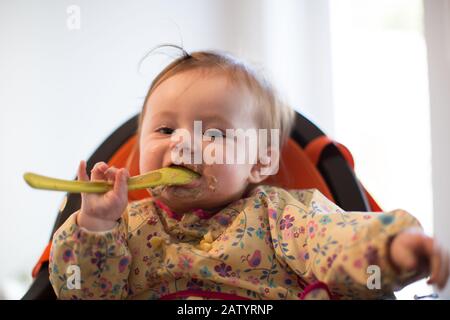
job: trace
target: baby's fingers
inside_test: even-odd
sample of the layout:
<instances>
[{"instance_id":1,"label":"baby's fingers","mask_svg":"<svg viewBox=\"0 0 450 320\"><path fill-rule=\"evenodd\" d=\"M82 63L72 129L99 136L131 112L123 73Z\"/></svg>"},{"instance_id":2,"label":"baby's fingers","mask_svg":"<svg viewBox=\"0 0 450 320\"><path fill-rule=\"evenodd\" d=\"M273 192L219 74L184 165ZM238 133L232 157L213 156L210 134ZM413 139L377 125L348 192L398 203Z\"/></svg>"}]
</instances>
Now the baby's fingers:
<instances>
[{"instance_id":1,"label":"baby's fingers","mask_svg":"<svg viewBox=\"0 0 450 320\"><path fill-rule=\"evenodd\" d=\"M450 260L449 253L445 251L443 253L443 266L440 275L441 275L438 281L438 285L439 289L441 289L445 288L446 285L448 280L450 269Z\"/></svg>"},{"instance_id":2,"label":"baby's fingers","mask_svg":"<svg viewBox=\"0 0 450 320\"><path fill-rule=\"evenodd\" d=\"M441 263L440 258L439 249L438 249L436 244L433 244L433 248L431 254L429 255L431 272L430 273L430 277L427 283L432 284L436 283L437 278L439 273L440 263Z\"/></svg>"},{"instance_id":3,"label":"baby's fingers","mask_svg":"<svg viewBox=\"0 0 450 320\"><path fill-rule=\"evenodd\" d=\"M105 180L105 172L108 168L108 165L104 162L99 162L95 164L91 171L91 179L94 180Z\"/></svg>"},{"instance_id":4,"label":"baby's fingers","mask_svg":"<svg viewBox=\"0 0 450 320\"><path fill-rule=\"evenodd\" d=\"M430 284L436 284L440 290L441 289L446 286L445 285L447 281L449 273L449 261L448 253L444 250L437 246L433 249L433 254L431 258L431 274L430 278L427 283Z\"/></svg>"},{"instance_id":5,"label":"baby's fingers","mask_svg":"<svg viewBox=\"0 0 450 320\"><path fill-rule=\"evenodd\" d=\"M81 160L79 165L77 173L77 177L79 181L89 181L89 177L86 172L86 161L82 160Z\"/></svg>"},{"instance_id":6,"label":"baby's fingers","mask_svg":"<svg viewBox=\"0 0 450 320\"><path fill-rule=\"evenodd\" d=\"M104 173L106 180L110 181L108 182L113 182L115 181L118 170L116 167L112 166L113 167L108 168Z\"/></svg>"},{"instance_id":7,"label":"baby's fingers","mask_svg":"<svg viewBox=\"0 0 450 320\"><path fill-rule=\"evenodd\" d=\"M439 289L443 289L445 286L447 282L449 274L449 257L448 253L444 250L439 250L439 253L436 253L439 255L440 259L439 258L440 263L438 267L439 268L437 273L434 278L434 282L438 287Z\"/></svg>"},{"instance_id":8,"label":"baby's fingers","mask_svg":"<svg viewBox=\"0 0 450 320\"><path fill-rule=\"evenodd\" d=\"M128 186L127 184L129 176L128 170L125 168L123 169L118 169L116 172L115 180L114 185L114 193L120 197L121 196L127 197Z\"/></svg>"}]
</instances>

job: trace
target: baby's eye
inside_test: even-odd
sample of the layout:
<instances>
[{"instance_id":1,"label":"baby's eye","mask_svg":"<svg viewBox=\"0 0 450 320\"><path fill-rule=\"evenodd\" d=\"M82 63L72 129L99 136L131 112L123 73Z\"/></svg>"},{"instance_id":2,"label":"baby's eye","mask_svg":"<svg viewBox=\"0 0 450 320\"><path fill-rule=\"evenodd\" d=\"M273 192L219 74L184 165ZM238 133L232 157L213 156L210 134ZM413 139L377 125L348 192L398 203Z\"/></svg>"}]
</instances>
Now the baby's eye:
<instances>
[{"instance_id":1,"label":"baby's eye","mask_svg":"<svg viewBox=\"0 0 450 320\"><path fill-rule=\"evenodd\" d=\"M204 134L206 136L212 137L213 139L221 137L225 137L225 135L223 131L219 129L209 129L205 131Z\"/></svg>"},{"instance_id":2,"label":"baby's eye","mask_svg":"<svg viewBox=\"0 0 450 320\"><path fill-rule=\"evenodd\" d=\"M167 134L169 135L173 133L174 131L174 129L167 127L161 127L156 130L156 132L158 132L163 134Z\"/></svg>"}]
</instances>

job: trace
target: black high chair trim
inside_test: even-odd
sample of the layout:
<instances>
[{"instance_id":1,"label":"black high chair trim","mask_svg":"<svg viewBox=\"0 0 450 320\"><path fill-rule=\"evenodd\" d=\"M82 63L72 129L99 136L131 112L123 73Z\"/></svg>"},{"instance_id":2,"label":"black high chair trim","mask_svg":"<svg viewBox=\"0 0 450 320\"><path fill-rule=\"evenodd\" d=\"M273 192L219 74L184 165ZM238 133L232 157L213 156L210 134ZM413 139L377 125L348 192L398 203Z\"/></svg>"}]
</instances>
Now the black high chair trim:
<instances>
[{"instance_id":1,"label":"black high chair trim","mask_svg":"<svg viewBox=\"0 0 450 320\"><path fill-rule=\"evenodd\" d=\"M334 198L337 205L347 211L369 211L370 207L364 191L353 171L339 150L333 143L324 148L319 158L317 168L324 179ZM313 140L321 136L325 135L318 127L301 114L297 112L294 127L291 136L303 149Z\"/></svg>"},{"instance_id":2,"label":"black high chair trim","mask_svg":"<svg viewBox=\"0 0 450 320\"><path fill-rule=\"evenodd\" d=\"M330 144L323 151L319 159L317 167L329 188L335 200L337 205L347 211L368 211L370 207L366 198L365 194L358 181L352 169L335 145ZM97 162L103 161L107 162L121 146L133 136L137 131L139 115L136 115L128 120L107 138L97 149L87 162L87 171L89 172ZM49 281L48 263L44 263L36 278L27 292L22 299L27 300L52 299L57 299ZM294 126L291 137L303 148L314 139L325 134L315 125L305 117L297 112ZM67 201L65 206L58 216L51 234L55 232L73 212L77 211L81 205L81 198L79 194L66 194Z\"/></svg>"},{"instance_id":3,"label":"black high chair trim","mask_svg":"<svg viewBox=\"0 0 450 320\"><path fill-rule=\"evenodd\" d=\"M102 161L107 162L122 145L135 134L138 126L138 114L127 121L108 137L97 149L88 160L86 166L87 173L89 174L95 163ZM42 265L40 270L27 293L23 296L22 300L46 300L57 299L49 280L48 262ZM75 194L67 193L65 197L67 198L66 204L59 213L55 222L51 235L50 242L53 235L56 231L67 219L70 215L81 207L81 194Z\"/></svg>"}]
</instances>

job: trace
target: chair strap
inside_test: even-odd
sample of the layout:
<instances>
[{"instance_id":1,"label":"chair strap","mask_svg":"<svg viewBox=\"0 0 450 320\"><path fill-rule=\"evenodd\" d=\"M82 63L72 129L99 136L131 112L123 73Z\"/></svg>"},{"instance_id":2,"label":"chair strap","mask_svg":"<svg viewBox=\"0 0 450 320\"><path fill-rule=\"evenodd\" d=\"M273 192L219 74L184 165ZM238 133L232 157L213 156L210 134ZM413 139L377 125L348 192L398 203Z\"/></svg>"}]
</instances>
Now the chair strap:
<instances>
[{"instance_id":1,"label":"chair strap","mask_svg":"<svg viewBox=\"0 0 450 320\"><path fill-rule=\"evenodd\" d=\"M36 278L40 271L44 263L48 262L49 261L49 257L51 246L51 240L47 245L43 252L38 261L34 267L32 271L32 277L35 278Z\"/></svg>"},{"instance_id":2,"label":"chair strap","mask_svg":"<svg viewBox=\"0 0 450 320\"><path fill-rule=\"evenodd\" d=\"M354 160L352 154L346 146L331 139L327 135L322 135L312 140L305 146L304 150L307 155L314 165L317 167L322 153L325 148L330 144L334 144L340 152L351 168L354 169ZM370 210L377 212L382 212L381 208L375 200L362 184L360 183L369 202Z\"/></svg>"}]
</instances>

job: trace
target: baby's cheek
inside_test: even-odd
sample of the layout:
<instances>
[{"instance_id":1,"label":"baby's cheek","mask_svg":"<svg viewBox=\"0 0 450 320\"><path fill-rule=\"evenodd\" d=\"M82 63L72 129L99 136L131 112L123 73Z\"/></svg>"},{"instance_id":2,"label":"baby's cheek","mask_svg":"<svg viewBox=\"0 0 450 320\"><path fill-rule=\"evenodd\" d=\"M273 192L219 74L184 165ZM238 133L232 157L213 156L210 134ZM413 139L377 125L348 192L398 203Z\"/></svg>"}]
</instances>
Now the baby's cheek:
<instances>
[{"instance_id":1,"label":"baby's cheek","mask_svg":"<svg viewBox=\"0 0 450 320\"><path fill-rule=\"evenodd\" d=\"M238 192L246 188L246 183L248 175L248 170L245 166L239 165L222 165L212 174L217 180L217 184L219 188L227 193L233 194Z\"/></svg>"},{"instance_id":2,"label":"baby's cheek","mask_svg":"<svg viewBox=\"0 0 450 320\"><path fill-rule=\"evenodd\" d=\"M163 162L163 158L164 154L162 149L155 145L144 146L140 149L140 161L139 165L141 174L149 171L158 169L162 167Z\"/></svg>"}]
</instances>

